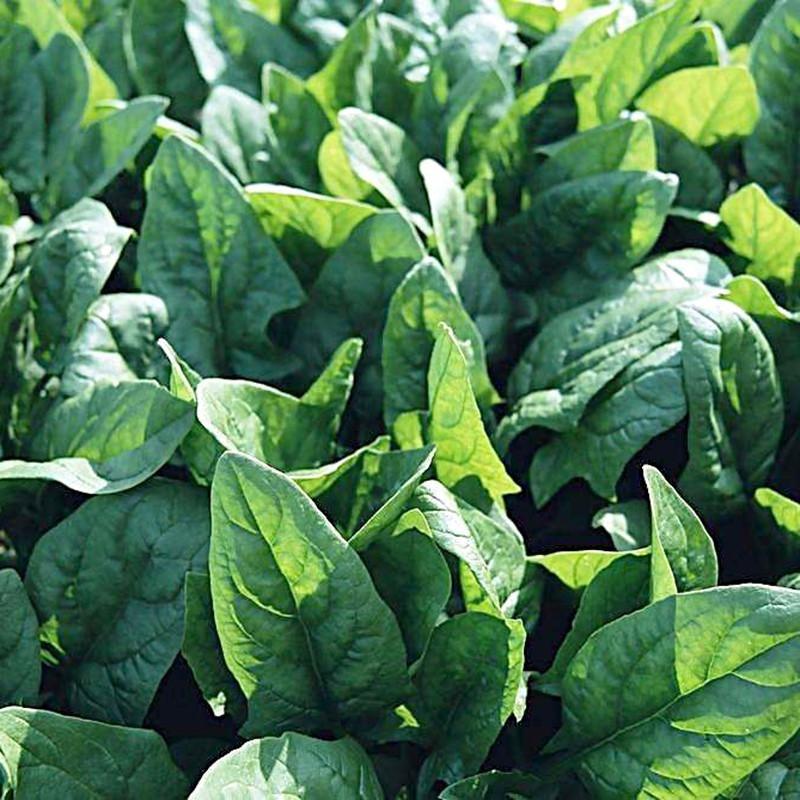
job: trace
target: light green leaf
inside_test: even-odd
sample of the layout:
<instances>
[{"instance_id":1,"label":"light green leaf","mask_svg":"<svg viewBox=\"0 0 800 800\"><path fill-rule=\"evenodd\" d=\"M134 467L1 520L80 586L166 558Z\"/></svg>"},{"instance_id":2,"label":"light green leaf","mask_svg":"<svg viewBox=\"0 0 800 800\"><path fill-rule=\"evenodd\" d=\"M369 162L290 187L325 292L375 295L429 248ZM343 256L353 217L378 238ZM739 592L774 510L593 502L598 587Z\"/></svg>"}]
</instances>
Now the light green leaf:
<instances>
[{"instance_id":1,"label":"light green leaf","mask_svg":"<svg viewBox=\"0 0 800 800\"><path fill-rule=\"evenodd\" d=\"M0 462L0 480L19 479L54 480L76 491L88 494L105 494L123 491L142 483L166 463L190 428L194 417L191 405L177 399L154 382L139 380L119 384L98 383L78 394L57 404L46 416L32 443L29 461L9 460Z\"/></svg>"},{"instance_id":2,"label":"light green leaf","mask_svg":"<svg viewBox=\"0 0 800 800\"><path fill-rule=\"evenodd\" d=\"M383 792L369 757L353 739L326 741L311 738L298 733L288 732L277 738L265 738L249 742L220 759L208 769L190 796L190 800L215 800L220 797L247 796L264 798L303 797L335 797L339 800L383 800Z\"/></svg>"},{"instance_id":3,"label":"light green leaf","mask_svg":"<svg viewBox=\"0 0 800 800\"><path fill-rule=\"evenodd\" d=\"M272 316L301 304L304 295L293 273L262 228L237 184L200 147L174 136L163 142L151 168L147 205L137 256L143 290L159 295L165 301L170 315L169 340L201 374L234 374L265 380L281 376L292 369L292 363L268 339L266 329Z\"/></svg>"},{"instance_id":4,"label":"light green leaf","mask_svg":"<svg viewBox=\"0 0 800 800\"><path fill-rule=\"evenodd\" d=\"M408 691L405 650L396 620L378 595L361 560L291 480L248 456L228 452L219 460L212 487L212 535L209 561L214 614L226 663L248 699L247 735L286 730L311 730L371 719L401 702Z\"/></svg>"},{"instance_id":5,"label":"light green leaf","mask_svg":"<svg viewBox=\"0 0 800 800\"><path fill-rule=\"evenodd\" d=\"M592 47L573 48L561 62L552 79L573 78L576 88L580 129L585 130L604 122L610 122L639 94L669 54L668 48L698 14L698 0L675 0L641 19L638 23Z\"/></svg>"},{"instance_id":6,"label":"light green leaf","mask_svg":"<svg viewBox=\"0 0 800 800\"><path fill-rule=\"evenodd\" d=\"M733 139L743 138L752 133L759 116L759 104L755 83L747 68L740 66L703 66L673 72L649 87L636 101L637 107L675 129L699 146L708 147Z\"/></svg>"},{"instance_id":7,"label":"light green leaf","mask_svg":"<svg viewBox=\"0 0 800 800\"><path fill-rule=\"evenodd\" d=\"M562 551L545 554L528 556L527 561L540 566L557 579L565 586L573 590L582 591L608 566L624 557L626 553L603 550L580 550L576 551Z\"/></svg>"},{"instance_id":8,"label":"light green leaf","mask_svg":"<svg viewBox=\"0 0 800 800\"><path fill-rule=\"evenodd\" d=\"M205 567L210 528L206 491L181 483L157 480L122 495L92 498L38 541L29 565L25 582L43 626L43 640L57 662L70 709L81 716L118 724L141 725L161 680L179 652L183 634L184 612L184 579L187 571Z\"/></svg>"},{"instance_id":9,"label":"light green leaf","mask_svg":"<svg viewBox=\"0 0 800 800\"><path fill-rule=\"evenodd\" d=\"M428 406L427 372L438 326L442 321L449 325L460 342L469 366L469 378L478 403L483 407L493 404L498 397L487 375L482 337L460 302L456 288L447 274L433 258L425 258L408 273L391 298L383 335L382 359L384 388L384 418L390 427L402 412L424 410Z\"/></svg>"},{"instance_id":10,"label":"light green leaf","mask_svg":"<svg viewBox=\"0 0 800 800\"><path fill-rule=\"evenodd\" d=\"M357 108L346 108L338 113L338 121L344 147L354 173L362 180L370 184L393 206L399 209L406 208L421 212L425 207L425 198L418 171L421 156L413 142L399 126L377 115L368 113Z\"/></svg>"},{"instance_id":11,"label":"light green leaf","mask_svg":"<svg viewBox=\"0 0 800 800\"><path fill-rule=\"evenodd\" d=\"M327 256L345 243L358 224L378 211L376 207L355 200L327 196L292 187L272 184L254 184L246 188L247 198L259 218L264 229L278 244L281 250L293 266L305 287L313 284Z\"/></svg>"},{"instance_id":12,"label":"light green leaf","mask_svg":"<svg viewBox=\"0 0 800 800\"><path fill-rule=\"evenodd\" d=\"M186 795L187 787L185 778L172 761L164 741L154 731L125 728L64 716L48 711L11 707L0 710L0 752L6 780L3 785L18 797L44 797L57 795L65 800L81 800L87 796L110 797L120 800L141 800L146 797L158 797L164 800L182 800Z\"/></svg>"},{"instance_id":13,"label":"light green leaf","mask_svg":"<svg viewBox=\"0 0 800 800\"><path fill-rule=\"evenodd\" d=\"M593 796L612 797L664 792L673 797L712 796L735 784L771 755L795 732L800 700L796 662L800 624L800 596L792 590L743 584L674 595L606 625L590 638L571 663L563 684L564 729L559 741L568 747L567 764L575 768ZM618 769L623 758L627 769Z\"/></svg>"},{"instance_id":14,"label":"light green leaf","mask_svg":"<svg viewBox=\"0 0 800 800\"><path fill-rule=\"evenodd\" d=\"M464 482L477 479L494 503L502 504L503 496L521 491L509 475L487 436L471 384L468 363L452 330L443 323L432 352L428 375L428 389L430 416L428 431L429 440L437 446L434 465L439 480L446 486L457 493L464 490Z\"/></svg>"},{"instance_id":15,"label":"light green leaf","mask_svg":"<svg viewBox=\"0 0 800 800\"><path fill-rule=\"evenodd\" d=\"M361 353L362 343L356 338L343 343L333 355L328 366L302 397L297 398L272 387L247 381L206 378L197 387L198 420L224 449L247 453L263 462L284 470L313 468L329 459L332 453L341 418L353 384L355 370Z\"/></svg>"},{"instance_id":16,"label":"light green leaf","mask_svg":"<svg viewBox=\"0 0 800 800\"><path fill-rule=\"evenodd\" d=\"M525 635L523 624L517 620L505 620L476 612L470 612L452 618L436 628L415 678L419 698L413 704L413 709L430 741L432 751L423 765L418 779L418 791L422 797L438 779L450 783L474 772L480 767L505 722L511 715L522 676Z\"/></svg>"},{"instance_id":17,"label":"light green leaf","mask_svg":"<svg viewBox=\"0 0 800 800\"><path fill-rule=\"evenodd\" d=\"M769 198L758 184L749 184L727 198L720 208L720 217L725 226L722 230L724 241L735 253L747 261L747 272L767 282L773 281L783 285L792 298L800 288L800 225Z\"/></svg>"},{"instance_id":18,"label":"light green leaf","mask_svg":"<svg viewBox=\"0 0 800 800\"><path fill-rule=\"evenodd\" d=\"M12 569L2 569L0 573L0 611L4 624L0 631L0 706L22 703L32 705L37 702L41 678L40 649L38 631L38 620L18 573Z\"/></svg>"},{"instance_id":19,"label":"light green leaf","mask_svg":"<svg viewBox=\"0 0 800 800\"><path fill-rule=\"evenodd\" d=\"M615 499L616 484L627 462L654 437L676 425L686 415L686 403L682 383L681 347L679 343L666 343L624 369L598 396L592 408L583 418L578 428L556 437L536 452L530 470L531 486L536 504L541 507L566 483L576 477L584 477L595 492L610 499Z\"/></svg>"},{"instance_id":20,"label":"light green leaf","mask_svg":"<svg viewBox=\"0 0 800 800\"><path fill-rule=\"evenodd\" d=\"M656 468L646 465L643 470L649 498L652 524L651 544L655 555L658 548L666 561L667 583L671 582L672 590L664 593L655 590L656 597L651 594L651 599L657 599L668 594L712 587L717 583L718 571L716 554L713 543L701 521L692 509L680 496ZM651 586L655 586L659 579L656 568L656 554L652 565Z\"/></svg>"},{"instance_id":21,"label":"light green leaf","mask_svg":"<svg viewBox=\"0 0 800 800\"><path fill-rule=\"evenodd\" d=\"M784 409L780 385L771 349L756 323L736 306L726 300L709 299L685 304L679 311L680 336L683 348L684 381L689 413L688 449L689 460L680 481L680 489L692 505L708 516L722 516L732 513L745 503L746 495L765 481L780 439Z\"/></svg>"}]
</instances>

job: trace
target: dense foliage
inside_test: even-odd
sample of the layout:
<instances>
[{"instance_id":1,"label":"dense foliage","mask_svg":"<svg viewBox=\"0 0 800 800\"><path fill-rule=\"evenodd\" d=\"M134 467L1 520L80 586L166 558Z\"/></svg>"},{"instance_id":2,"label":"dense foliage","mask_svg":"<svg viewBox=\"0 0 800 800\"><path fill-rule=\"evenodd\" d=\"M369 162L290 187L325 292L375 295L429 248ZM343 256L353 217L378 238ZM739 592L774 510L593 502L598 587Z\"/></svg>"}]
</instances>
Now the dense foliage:
<instances>
[{"instance_id":1,"label":"dense foliage","mask_svg":"<svg viewBox=\"0 0 800 800\"><path fill-rule=\"evenodd\" d=\"M571 798L790 798L800 787L800 502L800 139L800 0L382 0L0 0L0 797L147 800L302 797L311 800Z\"/></svg>"}]
</instances>

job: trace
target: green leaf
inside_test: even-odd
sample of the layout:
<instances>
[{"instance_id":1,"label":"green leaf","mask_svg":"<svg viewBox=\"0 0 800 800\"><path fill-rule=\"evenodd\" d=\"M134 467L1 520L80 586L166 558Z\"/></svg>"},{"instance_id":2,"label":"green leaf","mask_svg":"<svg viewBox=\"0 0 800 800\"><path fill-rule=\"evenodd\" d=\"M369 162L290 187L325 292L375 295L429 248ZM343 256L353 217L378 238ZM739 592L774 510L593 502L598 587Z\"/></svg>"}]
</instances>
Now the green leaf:
<instances>
[{"instance_id":1,"label":"green leaf","mask_svg":"<svg viewBox=\"0 0 800 800\"><path fill-rule=\"evenodd\" d=\"M398 522L399 528L414 527L430 535L439 547L452 555L469 568L483 593L487 596L492 609L499 615L500 603L496 586L507 584L508 576L494 574L491 561L495 555L493 543L489 537L476 535L474 528L467 524L458 502L451 492L438 481L430 480L419 486L415 493L408 513Z\"/></svg>"},{"instance_id":2,"label":"green leaf","mask_svg":"<svg viewBox=\"0 0 800 800\"><path fill-rule=\"evenodd\" d=\"M446 562L438 547L429 535L412 527L378 538L360 554L381 597L393 611L402 632L409 663L415 662L424 653L430 637L449 599L451 591L451 576Z\"/></svg>"},{"instance_id":3,"label":"green leaf","mask_svg":"<svg viewBox=\"0 0 800 800\"><path fill-rule=\"evenodd\" d=\"M53 0L16 0L16 22L29 28L40 47L44 49L60 34L69 38L77 47L89 78L88 95L85 99L85 108L83 112L83 121L88 124L93 119L97 104L102 101L116 98L118 93L115 84L94 58L79 36L66 20L58 6Z\"/></svg>"},{"instance_id":4,"label":"green leaf","mask_svg":"<svg viewBox=\"0 0 800 800\"><path fill-rule=\"evenodd\" d=\"M82 716L118 724L141 725L161 680L179 652L183 635L185 574L192 569L202 569L206 562L210 527L206 491L182 483L156 480L122 495L92 498L38 541L27 570L26 585L43 626L43 640L58 664L69 709Z\"/></svg>"},{"instance_id":5,"label":"green leaf","mask_svg":"<svg viewBox=\"0 0 800 800\"><path fill-rule=\"evenodd\" d=\"M658 169L662 171L677 174L680 182L675 202L677 206L695 209L716 209L724 196L725 189L722 175L719 168L712 158L702 148L695 144L678 131L654 119L658 156Z\"/></svg>"},{"instance_id":6,"label":"green leaf","mask_svg":"<svg viewBox=\"0 0 800 800\"><path fill-rule=\"evenodd\" d=\"M428 402L428 393L426 377L437 330L440 323L445 322L450 326L465 352L469 368L469 378L478 403L485 408L498 400L486 370L482 337L460 302L456 288L447 274L433 258L425 258L408 273L391 298L383 335L382 359L384 390L384 418L390 427L402 412L426 409Z\"/></svg>"},{"instance_id":7,"label":"green leaf","mask_svg":"<svg viewBox=\"0 0 800 800\"><path fill-rule=\"evenodd\" d=\"M4 787L20 797L44 797L56 793L65 798L79 798L93 795L130 800L156 796L165 800L180 800L186 796L187 787L185 778L172 761L164 741L153 731L125 728L64 716L48 711L10 707L0 710L0 757L3 763Z\"/></svg>"},{"instance_id":8,"label":"green leaf","mask_svg":"<svg viewBox=\"0 0 800 800\"><path fill-rule=\"evenodd\" d=\"M800 317L789 312L777 304L763 283L756 278L748 275L739 275L727 285L726 299L740 307L757 322L769 343L776 361L776 366L780 376L786 410L786 426L790 426L800 413L800 388L794 378L800 365L800 340L797 336L796 326L800 323Z\"/></svg>"},{"instance_id":9,"label":"green leaf","mask_svg":"<svg viewBox=\"0 0 800 800\"><path fill-rule=\"evenodd\" d=\"M173 135L162 143L151 169L147 206L138 251L138 262L143 290L159 295L165 301L170 315L169 340L201 374L237 374L255 379L281 377L293 366L268 339L266 328L272 316L300 305L304 295L293 273L262 228L237 184L199 147Z\"/></svg>"},{"instance_id":10,"label":"green leaf","mask_svg":"<svg viewBox=\"0 0 800 800\"><path fill-rule=\"evenodd\" d=\"M577 427L592 399L624 368L674 337L678 327L676 308L684 301L720 292L716 285L729 274L723 261L703 251L685 250L657 257L633 271L628 286L610 288L603 296L561 314L546 324L525 352L509 377L508 394L514 404L509 415L503 419L495 437L499 447L504 450L513 438L527 428L536 425L562 432Z\"/></svg>"},{"instance_id":11,"label":"green leaf","mask_svg":"<svg viewBox=\"0 0 800 800\"><path fill-rule=\"evenodd\" d=\"M352 739L325 741L290 732L278 738L265 738L249 742L220 759L205 773L190 796L190 800L211 800L244 792L253 797L272 798L298 796L314 797L333 796L342 800L383 800L384 795L370 759L358 744Z\"/></svg>"},{"instance_id":12,"label":"green leaf","mask_svg":"<svg viewBox=\"0 0 800 800\"><path fill-rule=\"evenodd\" d=\"M780 385L771 349L756 323L735 305L724 300L709 299L685 304L679 310L680 339L683 347L684 383L689 413L688 449L689 459L680 481L681 491L692 505L708 516L724 516L743 506L748 492L763 484L771 466L780 439L784 409Z\"/></svg>"},{"instance_id":13,"label":"green leaf","mask_svg":"<svg viewBox=\"0 0 800 800\"><path fill-rule=\"evenodd\" d=\"M675 129L699 146L708 147L731 140L748 136L753 130L759 117L759 104L755 83L747 68L740 66L704 66L672 72L648 88L636 101L637 107Z\"/></svg>"},{"instance_id":14,"label":"green leaf","mask_svg":"<svg viewBox=\"0 0 800 800\"><path fill-rule=\"evenodd\" d=\"M708 588L716 585L718 575L717 558L713 542L697 515L655 467L645 465L644 476L649 498L652 524L651 542L654 550L658 546L664 554L675 591L685 592L691 590Z\"/></svg>"},{"instance_id":15,"label":"green leaf","mask_svg":"<svg viewBox=\"0 0 800 800\"><path fill-rule=\"evenodd\" d=\"M767 759L795 732L800 695L794 661L800 627L800 596L791 590L745 584L674 595L607 625L590 638L571 663L563 684L564 729L559 742L568 748L566 765L574 766L591 793L606 797L665 792L671 796L718 795ZM620 758L628 767L619 770Z\"/></svg>"},{"instance_id":16,"label":"green leaf","mask_svg":"<svg viewBox=\"0 0 800 800\"><path fill-rule=\"evenodd\" d=\"M219 460L212 487L212 535L209 561L214 614L226 662L248 700L247 734L252 735L269 731L322 729L374 718L403 700L407 692L406 656L397 622L376 591L361 560L290 479L247 456L228 452Z\"/></svg>"},{"instance_id":17,"label":"green leaf","mask_svg":"<svg viewBox=\"0 0 800 800\"><path fill-rule=\"evenodd\" d=\"M254 184L246 188L247 197L266 231L278 244L281 250L293 266L305 286L311 285L318 275L320 269L329 254L344 244L358 224L379 211L376 207L355 200L327 196L292 187L272 184Z\"/></svg>"},{"instance_id":18,"label":"green leaf","mask_svg":"<svg viewBox=\"0 0 800 800\"><path fill-rule=\"evenodd\" d=\"M302 75L308 75L316 65L311 51L287 29L270 21L251 4L233 0L187 0L185 31L201 74L210 86L221 84L233 86L255 97L258 93L261 68L267 62L274 62Z\"/></svg>"},{"instance_id":19,"label":"green leaf","mask_svg":"<svg viewBox=\"0 0 800 800\"><path fill-rule=\"evenodd\" d=\"M619 551L629 551L648 545L650 541L651 531L650 511L647 503L642 500L631 500L610 505L603 508L595 514L592 520L592 528L601 528L607 532L611 538L615 548Z\"/></svg>"},{"instance_id":20,"label":"green leaf","mask_svg":"<svg viewBox=\"0 0 800 800\"><path fill-rule=\"evenodd\" d=\"M270 149L268 177L260 179L278 183L283 183L315 190L320 187L320 177L318 167L318 154L324 139L332 128L324 111L302 80L291 73L274 64L268 64L262 72L262 98L269 111L267 132Z\"/></svg>"},{"instance_id":21,"label":"green leaf","mask_svg":"<svg viewBox=\"0 0 800 800\"><path fill-rule=\"evenodd\" d=\"M425 251L413 227L400 213L386 210L369 217L353 230L348 240L326 261L309 293L309 301L299 314L291 350L302 357L311 373L319 371L342 340L356 335L364 340L364 351L359 368L359 378L353 398L355 410L362 418L373 419L382 406L383 388L381 361L381 337L386 321L388 305L392 295L410 268L424 257Z\"/></svg>"},{"instance_id":22,"label":"green leaf","mask_svg":"<svg viewBox=\"0 0 800 800\"><path fill-rule=\"evenodd\" d=\"M170 112L182 121L188 121L193 113L202 105L206 88L197 68L184 28L186 13L185 3L180 0L132 0L126 22L125 46L128 65L138 89L143 93L164 95L170 98Z\"/></svg>"},{"instance_id":23,"label":"green leaf","mask_svg":"<svg viewBox=\"0 0 800 800\"><path fill-rule=\"evenodd\" d=\"M781 0L775 4L760 26L751 46L749 65L757 86L761 109L761 117L753 135L746 141L744 149L746 166L749 176L764 187L769 193L796 216L800 210L800 141L796 135L796 121L800 112L800 101L794 88L794 78L800 68L800 49L796 46L800 28L800 0Z\"/></svg>"},{"instance_id":24,"label":"green leaf","mask_svg":"<svg viewBox=\"0 0 800 800\"><path fill-rule=\"evenodd\" d=\"M552 79L573 78L575 83L581 131L599 124L613 120L645 87L667 56L669 47L697 15L699 4L696 0L675 0L643 18L633 26L592 46L572 49L560 63Z\"/></svg>"},{"instance_id":25,"label":"green leaf","mask_svg":"<svg viewBox=\"0 0 800 800\"><path fill-rule=\"evenodd\" d=\"M795 564L800 564L800 503L772 489L759 487L754 494L755 506L764 510L760 519L759 536L772 560L780 563L781 568L793 569Z\"/></svg>"},{"instance_id":26,"label":"green leaf","mask_svg":"<svg viewBox=\"0 0 800 800\"><path fill-rule=\"evenodd\" d=\"M686 415L686 403L682 383L681 347L679 343L668 343L657 348L625 369L601 392L577 429L557 436L536 452L530 470L531 487L536 504L541 507L566 483L576 477L583 477L599 495L614 500L617 482L627 462L652 438L676 425Z\"/></svg>"},{"instance_id":27,"label":"green leaf","mask_svg":"<svg viewBox=\"0 0 800 800\"><path fill-rule=\"evenodd\" d=\"M2 113L0 119L0 171L16 191L30 192L40 188L44 181L45 165L44 94L34 63L35 43L28 31L15 27L0 41L0 96L2 100Z\"/></svg>"},{"instance_id":28,"label":"green leaf","mask_svg":"<svg viewBox=\"0 0 800 800\"><path fill-rule=\"evenodd\" d=\"M195 481L201 485L210 486L216 462L225 450L196 418L180 445L180 451ZM196 411L196 390L202 379L192 368L181 359L166 340L161 339L157 342L169 362L170 367L169 390L178 399L191 404Z\"/></svg>"},{"instance_id":29,"label":"green leaf","mask_svg":"<svg viewBox=\"0 0 800 800\"><path fill-rule=\"evenodd\" d=\"M246 701L239 687L224 662L220 640L214 622L209 575L198 572L187 572L185 580L185 611L184 628L181 652L191 670L204 698L211 708L214 716L230 715L239 725L246 718Z\"/></svg>"},{"instance_id":30,"label":"green leaf","mask_svg":"<svg viewBox=\"0 0 800 800\"><path fill-rule=\"evenodd\" d=\"M747 262L747 272L767 282L781 284L793 299L800 289L800 225L772 201L758 184L749 184L727 198L720 208L720 217L724 224L723 237L727 245Z\"/></svg>"},{"instance_id":31,"label":"green leaf","mask_svg":"<svg viewBox=\"0 0 800 800\"><path fill-rule=\"evenodd\" d=\"M165 332L168 324L166 307L159 297L142 293L101 295L88 309L85 320L70 346L61 382L61 393L66 396L76 395L98 381L122 381L154 377L158 338Z\"/></svg>"},{"instance_id":32,"label":"green leaf","mask_svg":"<svg viewBox=\"0 0 800 800\"><path fill-rule=\"evenodd\" d=\"M105 206L93 200L84 200L59 215L47 228L42 238L38 241L31 258L30 288L35 307L36 329L41 349L53 360L64 356L62 351L77 334L92 304L98 297L133 232L129 229L118 226Z\"/></svg>"},{"instance_id":33,"label":"green leaf","mask_svg":"<svg viewBox=\"0 0 800 800\"><path fill-rule=\"evenodd\" d=\"M608 553L607 560L597 556L589 558L588 563L599 568L590 578L581 596L579 605L570 629L560 646L550 667L536 682L536 689L544 693L561 695L561 685L573 659L590 637L609 623L646 605L650 601L651 567L651 556L646 550L621 553ZM570 553L556 553L551 556L562 556L565 561Z\"/></svg>"},{"instance_id":34,"label":"green leaf","mask_svg":"<svg viewBox=\"0 0 800 800\"><path fill-rule=\"evenodd\" d=\"M73 150L69 154L69 160L57 174L48 190L50 202L56 207L63 208L87 196L95 196L102 192L109 184L136 156L154 132L157 121L169 104L167 99L160 97L138 97L98 119L81 132Z\"/></svg>"},{"instance_id":35,"label":"green leaf","mask_svg":"<svg viewBox=\"0 0 800 800\"><path fill-rule=\"evenodd\" d=\"M431 442L437 446L434 463L438 479L446 486L457 493L464 482L477 479L494 503L502 504L504 495L519 492L519 488L509 475L486 434L470 380L469 365L452 330L443 323L432 352L428 375L428 389L430 416L428 435Z\"/></svg>"},{"instance_id":36,"label":"green leaf","mask_svg":"<svg viewBox=\"0 0 800 800\"><path fill-rule=\"evenodd\" d=\"M338 113L338 121L344 147L354 173L362 180L370 184L393 206L399 209L406 208L421 212L425 207L425 198L418 171L421 156L413 142L399 126L379 116L362 111L357 108L346 108Z\"/></svg>"},{"instance_id":37,"label":"green leaf","mask_svg":"<svg viewBox=\"0 0 800 800\"><path fill-rule=\"evenodd\" d=\"M456 284L466 311L475 322L484 339L488 353L501 352L504 346L511 313L511 306L506 290L502 285L497 271L484 252L475 220L468 211L466 195L450 172L431 159L424 159L420 164L420 170L426 190L437 247L443 265Z\"/></svg>"},{"instance_id":38,"label":"green leaf","mask_svg":"<svg viewBox=\"0 0 800 800\"><path fill-rule=\"evenodd\" d=\"M651 249L660 234L677 189L677 176L654 172L619 171L589 176L561 183L535 196L529 208L491 231L492 253L497 255L499 267L510 279L523 288L540 289L540 306L547 317L592 298L598 281L622 276Z\"/></svg>"},{"instance_id":39,"label":"green leaf","mask_svg":"<svg viewBox=\"0 0 800 800\"><path fill-rule=\"evenodd\" d=\"M363 344L356 338L344 342L333 355L328 366L302 397L297 398L272 387L247 381L239 381L212 378L201 381L197 388L198 420L224 449L243 452L279 469L288 470L314 467L328 460L332 454L342 415L353 384L354 374Z\"/></svg>"},{"instance_id":40,"label":"green leaf","mask_svg":"<svg viewBox=\"0 0 800 800\"><path fill-rule=\"evenodd\" d=\"M177 399L154 382L139 380L119 384L97 383L75 396L58 403L46 416L32 443L30 454L32 461L9 460L0 462L0 480L19 479L54 480L76 491L88 494L105 494L123 491L142 483L166 463L192 425L193 411L191 405Z\"/></svg>"},{"instance_id":41,"label":"green leaf","mask_svg":"<svg viewBox=\"0 0 800 800\"><path fill-rule=\"evenodd\" d=\"M418 780L419 794L423 797L437 779L450 783L475 772L481 765L505 722L512 713L522 674L525 635L523 625L517 620L504 620L474 611L451 618L436 628L415 678L419 697L412 707L430 741L432 751L423 765Z\"/></svg>"},{"instance_id":42,"label":"green leaf","mask_svg":"<svg viewBox=\"0 0 800 800\"><path fill-rule=\"evenodd\" d=\"M538 152L548 157L541 165L534 169L528 185L532 193L537 194L567 181L615 171L651 171L656 169L656 148L652 122L641 114L634 114L571 136L566 139L538 148Z\"/></svg>"},{"instance_id":43,"label":"green leaf","mask_svg":"<svg viewBox=\"0 0 800 800\"><path fill-rule=\"evenodd\" d=\"M24 703L30 705L35 704L38 698L41 675L40 649L38 631L38 620L18 573L12 569L2 569L0 573L0 612L5 623L0 632L0 706Z\"/></svg>"}]
</instances>

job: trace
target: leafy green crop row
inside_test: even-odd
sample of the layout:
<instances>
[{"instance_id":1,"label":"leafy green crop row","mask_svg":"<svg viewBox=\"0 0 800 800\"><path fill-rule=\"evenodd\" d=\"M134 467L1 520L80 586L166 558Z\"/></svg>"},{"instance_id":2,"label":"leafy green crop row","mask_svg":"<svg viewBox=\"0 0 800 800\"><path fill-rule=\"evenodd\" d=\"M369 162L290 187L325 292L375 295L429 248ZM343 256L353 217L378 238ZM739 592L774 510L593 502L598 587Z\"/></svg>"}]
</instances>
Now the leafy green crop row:
<instances>
[{"instance_id":1,"label":"leafy green crop row","mask_svg":"<svg viewBox=\"0 0 800 800\"><path fill-rule=\"evenodd\" d=\"M9 798L407 800L710 798L776 800L800 794L800 501L800 198L800 0L382 0L0 0L0 796Z\"/></svg>"}]
</instances>

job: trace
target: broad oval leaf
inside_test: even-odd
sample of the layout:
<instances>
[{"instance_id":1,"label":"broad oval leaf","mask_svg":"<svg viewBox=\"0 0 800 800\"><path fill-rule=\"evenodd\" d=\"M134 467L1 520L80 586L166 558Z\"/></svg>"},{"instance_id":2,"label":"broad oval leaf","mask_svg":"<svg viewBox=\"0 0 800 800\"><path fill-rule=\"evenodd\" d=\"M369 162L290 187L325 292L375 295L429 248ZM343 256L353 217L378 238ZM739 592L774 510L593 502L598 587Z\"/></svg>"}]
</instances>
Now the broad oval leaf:
<instances>
[{"instance_id":1,"label":"broad oval leaf","mask_svg":"<svg viewBox=\"0 0 800 800\"><path fill-rule=\"evenodd\" d=\"M212 487L212 535L209 561L214 614L225 660L248 700L247 734L254 735L291 729L310 731L375 717L402 701L409 689L405 650L397 622L377 593L361 560L291 479L246 455L227 453L219 460Z\"/></svg>"},{"instance_id":2,"label":"broad oval leaf","mask_svg":"<svg viewBox=\"0 0 800 800\"><path fill-rule=\"evenodd\" d=\"M2 569L0 573L0 615L5 622L0 630L0 706L19 704L33 705L37 699L41 677L40 649L37 618L18 573L12 569Z\"/></svg>"},{"instance_id":3,"label":"broad oval leaf","mask_svg":"<svg viewBox=\"0 0 800 800\"><path fill-rule=\"evenodd\" d=\"M304 797L334 797L338 800L383 800L384 795L370 759L360 746L352 739L325 741L294 733L286 733L278 738L264 738L249 742L215 762L204 775L190 796L190 800L215 800L221 797L246 796L263 798Z\"/></svg>"}]
</instances>

